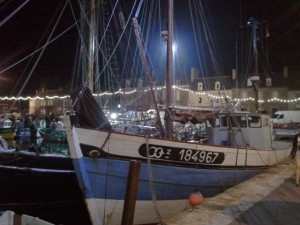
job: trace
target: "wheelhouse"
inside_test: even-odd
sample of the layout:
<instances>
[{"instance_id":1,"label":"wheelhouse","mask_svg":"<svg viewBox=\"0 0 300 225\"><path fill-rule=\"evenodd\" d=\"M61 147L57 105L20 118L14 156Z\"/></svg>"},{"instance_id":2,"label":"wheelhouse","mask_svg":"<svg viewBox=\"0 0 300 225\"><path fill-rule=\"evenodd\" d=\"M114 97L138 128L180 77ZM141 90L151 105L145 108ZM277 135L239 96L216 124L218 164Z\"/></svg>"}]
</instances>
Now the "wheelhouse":
<instances>
[{"instance_id":1,"label":"wheelhouse","mask_svg":"<svg viewBox=\"0 0 300 225\"><path fill-rule=\"evenodd\" d=\"M272 137L272 127L270 123L270 119L268 115L245 112L235 113L217 113L213 119L206 120L206 125L208 140L208 144L242 147L251 147L256 148L267 147L271 147Z\"/></svg>"}]
</instances>

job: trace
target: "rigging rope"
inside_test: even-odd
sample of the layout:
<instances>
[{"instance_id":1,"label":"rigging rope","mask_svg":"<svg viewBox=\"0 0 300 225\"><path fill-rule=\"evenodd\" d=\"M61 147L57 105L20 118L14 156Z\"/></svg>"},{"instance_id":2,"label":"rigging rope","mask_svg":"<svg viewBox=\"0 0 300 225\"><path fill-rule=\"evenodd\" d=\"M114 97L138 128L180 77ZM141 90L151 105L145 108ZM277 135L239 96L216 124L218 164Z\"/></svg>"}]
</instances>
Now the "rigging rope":
<instances>
[{"instance_id":1,"label":"rigging rope","mask_svg":"<svg viewBox=\"0 0 300 225\"><path fill-rule=\"evenodd\" d=\"M143 3L143 0L141 0L139 4L136 12L135 15L136 19L138 17L141 7Z\"/></svg>"},{"instance_id":2,"label":"rigging rope","mask_svg":"<svg viewBox=\"0 0 300 225\"><path fill-rule=\"evenodd\" d=\"M115 46L115 47L112 52L111 56L108 58L107 63L108 64L104 65L100 73L99 72L99 76L95 79L94 84L99 81L100 76L105 70L107 66L108 66L110 61L113 57L113 56L116 51L117 47L118 47L123 36L125 32L126 28L128 25L128 24L131 20L130 21L131 16L133 13L134 6L135 6L138 0L135 0L133 7L133 8L130 13L129 17L125 25L125 27L122 32L118 41Z\"/></svg>"},{"instance_id":3,"label":"rigging rope","mask_svg":"<svg viewBox=\"0 0 300 225\"><path fill-rule=\"evenodd\" d=\"M34 71L42 56L46 48L43 48L38 57L29 74L23 85L19 91L17 95L17 96L21 96L20 95L24 89L27 84L27 83L31 77ZM55 24L46 42L47 44L50 41L53 34L58 24L68 3L68 1L66 1L64 5L62 10L61 11ZM13 108L16 101L14 101L10 108L11 109Z\"/></svg>"},{"instance_id":4,"label":"rigging rope","mask_svg":"<svg viewBox=\"0 0 300 225\"><path fill-rule=\"evenodd\" d=\"M15 10L7 17L3 20L0 22L0 27L2 26L10 19L19 11L31 0L27 0Z\"/></svg>"},{"instance_id":5,"label":"rigging rope","mask_svg":"<svg viewBox=\"0 0 300 225\"><path fill-rule=\"evenodd\" d=\"M166 224L159 211L156 200L156 196L154 188L153 179L153 174L151 164L151 160L149 154L149 141L147 132L145 136L146 139L146 143L147 159L148 172L149 180L149 185L152 197L152 201L154 206L155 211L162 225L166 225Z\"/></svg>"},{"instance_id":6,"label":"rigging rope","mask_svg":"<svg viewBox=\"0 0 300 225\"><path fill-rule=\"evenodd\" d=\"M22 62L35 54L40 51L42 51L50 44L59 38L64 34L74 27L78 22L78 21L72 25L64 31L58 35L56 36L52 39L48 39L46 43L47 44L45 44L33 52L22 59L9 66L4 69L0 71L0 75L1 74L12 68Z\"/></svg>"}]
</instances>

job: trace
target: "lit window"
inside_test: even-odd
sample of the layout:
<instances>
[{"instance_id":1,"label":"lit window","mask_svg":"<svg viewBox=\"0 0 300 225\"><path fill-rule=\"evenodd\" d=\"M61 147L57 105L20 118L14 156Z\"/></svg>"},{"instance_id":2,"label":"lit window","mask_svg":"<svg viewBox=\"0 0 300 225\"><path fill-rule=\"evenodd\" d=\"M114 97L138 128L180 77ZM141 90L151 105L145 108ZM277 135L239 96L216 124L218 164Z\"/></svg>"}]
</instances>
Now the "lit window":
<instances>
[{"instance_id":1,"label":"lit window","mask_svg":"<svg viewBox=\"0 0 300 225\"><path fill-rule=\"evenodd\" d=\"M198 89L197 90L199 91L203 90L203 83L202 82L198 82Z\"/></svg>"},{"instance_id":2,"label":"lit window","mask_svg":"<svg viewBox=\"0 0 300 225\"><path fill-rule=\"evenodd\" d=\"M217 81L215 83L215 90L220 90L220 83L221 82Z\"/></svg>"}]
</instances>

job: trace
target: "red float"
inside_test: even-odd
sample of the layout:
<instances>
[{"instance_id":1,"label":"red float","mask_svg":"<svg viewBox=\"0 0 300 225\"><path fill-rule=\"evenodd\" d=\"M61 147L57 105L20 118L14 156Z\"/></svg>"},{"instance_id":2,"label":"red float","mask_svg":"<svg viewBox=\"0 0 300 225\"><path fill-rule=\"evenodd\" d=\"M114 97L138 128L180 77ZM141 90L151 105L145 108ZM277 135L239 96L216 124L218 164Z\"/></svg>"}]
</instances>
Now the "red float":
<instances>
[{"instance_id":1,"label":"red float","mask_svg":"<svg viewBox=\"0 0 300 225\"><path fill-rule=\"evenodd\" d=\"M196 190L192 192L189 197L189 204L193 207L194 207L203 203L204 202L204 198L200 192L201 191Z\"/></svg>"}]
</instances>

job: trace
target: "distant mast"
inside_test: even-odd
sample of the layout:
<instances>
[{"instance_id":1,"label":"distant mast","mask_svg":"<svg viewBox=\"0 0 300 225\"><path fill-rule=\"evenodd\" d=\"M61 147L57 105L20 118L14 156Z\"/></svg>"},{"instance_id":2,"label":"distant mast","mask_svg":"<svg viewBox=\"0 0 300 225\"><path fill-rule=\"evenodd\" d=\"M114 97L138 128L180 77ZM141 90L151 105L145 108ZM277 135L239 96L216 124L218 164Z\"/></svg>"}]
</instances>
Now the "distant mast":
<instances>
[{"instance_id":1,"label":"distant mast","mask_svg":"<svg viewBox=\"0 0 300 225\"><path fill-rule=\"evenodd\" d=\"M250 25L252 29L251 31L252 35L252 39L254 55L254 75L257 77L255 78L259 78L258 65L258 59L257 42L257 27L258 23L254 18L250 18L248 22L248 25ZM252 81L255 98L255 110L257 111L259 110L258 97L258 91L259 79Z\"/></svg>"},{"instance_id":2,"label":"distant mast","mask_svg":"<svg viewBox=\"0 0 300 225\"><path fill-rule=\"evenodd\" d=\"M167 67L166 88L166 107L165 118L166 122L165 126L166 130L166 138L171 139L173 131L172 126L172 115L173 95L172 91L173 92L172 88L173 84L173 47L172 49L173 41L173 20L174 4L173 0L168 0L168 24L167 45Z\"/></svg>"},{"instance_id":3,"label":"distant mast","mask_svg":"<svg viewBox=\"0 0 300 225\"><path fill-rule=\"evenodd\" d=\"M87 31L88 39L87 37L88 55L88 59L87 78L87 84L92 93L94 92L93 88L94 78L93 80L94 74L94 61L95 41L95 33L94 28L95 30L95 0L88 0L87 3L87 8L88 14L87 12L88 18L88 24L87 28L88 32Z\"/></svg>"}]
</instances>

